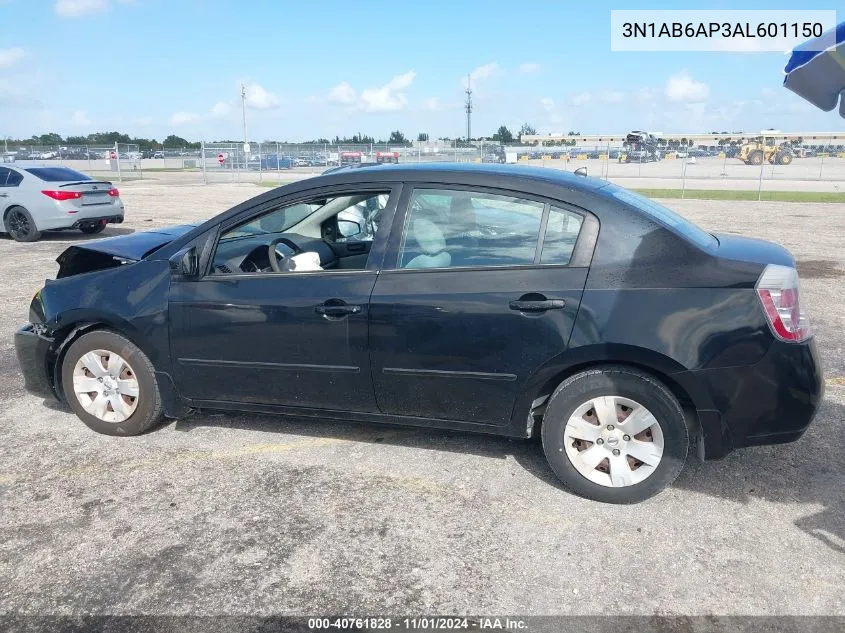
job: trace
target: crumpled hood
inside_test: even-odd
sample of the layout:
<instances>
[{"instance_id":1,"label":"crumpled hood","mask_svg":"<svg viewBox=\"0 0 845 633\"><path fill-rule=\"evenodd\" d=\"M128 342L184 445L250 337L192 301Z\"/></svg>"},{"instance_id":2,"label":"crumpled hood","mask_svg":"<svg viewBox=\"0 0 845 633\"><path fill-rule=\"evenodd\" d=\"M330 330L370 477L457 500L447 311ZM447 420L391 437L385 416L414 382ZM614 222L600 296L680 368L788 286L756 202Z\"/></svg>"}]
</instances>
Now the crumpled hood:
<instances>
[{"instance_id":1,"label":"crumpled hood","mask_svg":"<svg viewBox=\"0 0 845 633\"><path fill-rule=\"evenodd\" d=\"M60 254L56 261L61 266L57 278L61 278L141 260L149 253L167 244L197 227L194 223L176 226L89 241L68 248Z\"/></svg>"},{"instance_id":2,"label":"crumpled hood","mask_svg":"<svg viewBox=\"0 0 845 633\"><path fill-rule=\"evenodd\" d=\"M71 247L60 255L60 259L69 251L73 249L85 249L123 258L136 260L140 260L149 252L167 244L195 228L197 224L187 224L147 231L137 232L125 235L111 237L90 241Z\"/></svg>"}]
</instances>

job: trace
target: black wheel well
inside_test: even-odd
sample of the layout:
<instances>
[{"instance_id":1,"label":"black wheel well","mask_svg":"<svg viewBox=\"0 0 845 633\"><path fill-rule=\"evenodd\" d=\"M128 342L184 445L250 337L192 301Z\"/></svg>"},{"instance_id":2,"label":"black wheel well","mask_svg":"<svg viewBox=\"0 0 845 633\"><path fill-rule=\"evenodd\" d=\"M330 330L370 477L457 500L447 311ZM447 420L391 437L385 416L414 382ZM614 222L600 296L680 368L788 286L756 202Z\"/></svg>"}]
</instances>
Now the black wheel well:
<instances>
[{"instance_id":1,"label":"black wheel well","mask_svg":"<svg viewBox=\"0 0 845 633\"><path fill-rule=\"evenodd\" d=\"M548 398L561 383L571 376L585 370L607 365L630 367L647 374L664 385L677 399L685 415L692 437L697 437L700 432L700 426L697 413L692 399L683 387L665 373L643 364L625 361L620 362L603 360L601 361L589 361L569 367L548 380L537 393L533 401L543 400L542 404L538 405L538 410L533 414L537 423L533 427L532 438L539 434L546 403Z\"/></svg>"},{"instance_id":2,"label":"black wheel well","mask_svg":"<svg viewBox=\"0 0 845 633\"><path fill-rule=\"evenodd\" d=\"M4 224L4 229L5 227L5 221L7 217L9 212L13 209L18 208L24 208L20 206L22 205L20 205L14 204L10 205L3 211L3 215L2 220Z\"/></svg>"},{"instance_id":3,"label":"black wheel well","mask_svg":"<svg viewBox=\"0 0 845 633\"><path fill-rule=\"evenodd\" d=\"M104 331L113 333L127 339L143 351L143 347L130 335L104 322L93 321L78 323L64 328L58 332L55 338L54 353L54 358L51 364L52 376L55 391L61 400L66 400L61 377L61 367L68 348L78 339L85 334L95 331Z\"/></svg>"}]
</instances>

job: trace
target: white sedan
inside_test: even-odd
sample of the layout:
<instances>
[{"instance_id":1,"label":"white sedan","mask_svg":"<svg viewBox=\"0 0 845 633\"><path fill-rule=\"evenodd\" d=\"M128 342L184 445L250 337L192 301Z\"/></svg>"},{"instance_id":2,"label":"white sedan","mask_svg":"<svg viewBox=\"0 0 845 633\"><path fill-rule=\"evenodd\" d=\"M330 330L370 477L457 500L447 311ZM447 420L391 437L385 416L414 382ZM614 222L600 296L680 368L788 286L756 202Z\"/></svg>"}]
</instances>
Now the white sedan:
<instances>
[{"instance_id":1,"label":"white sedan","mask_svg":"<svg viewBox=\"0 0 845 633\"><path fill-rule=\"evenodd\" d=\"M87 234L101 233L108 223L122 223L124 218L124 206L118 191L111 182L94 180L89 176L75 170L63 167L21 167L6 165L0 167L0 212L2 216L1 232L6 232L15 240L21 242L37 241L44 230L78 229Z\"/></svg>"}]
</instances>

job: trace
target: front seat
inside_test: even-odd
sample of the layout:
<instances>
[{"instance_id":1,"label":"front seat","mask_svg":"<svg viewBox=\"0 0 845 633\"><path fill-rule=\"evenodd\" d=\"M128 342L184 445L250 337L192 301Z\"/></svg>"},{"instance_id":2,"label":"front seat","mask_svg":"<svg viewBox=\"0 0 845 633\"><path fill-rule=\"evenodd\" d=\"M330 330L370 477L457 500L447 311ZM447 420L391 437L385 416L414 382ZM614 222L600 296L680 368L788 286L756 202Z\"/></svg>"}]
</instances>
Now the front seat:
<instances>
[{"instance_id":1,"label":"front seat","mask_svg":"<svg viewBox=\"0 0 845 633\"><path fill-rule=\"evenodd\" d=\"M451 263L451 255L445 251L446 241L442 232L432 221L422 218L413 220L412 234L422 253L409 261L403 268L442 268L449 267Z\"/></svg>"}]
</instances>

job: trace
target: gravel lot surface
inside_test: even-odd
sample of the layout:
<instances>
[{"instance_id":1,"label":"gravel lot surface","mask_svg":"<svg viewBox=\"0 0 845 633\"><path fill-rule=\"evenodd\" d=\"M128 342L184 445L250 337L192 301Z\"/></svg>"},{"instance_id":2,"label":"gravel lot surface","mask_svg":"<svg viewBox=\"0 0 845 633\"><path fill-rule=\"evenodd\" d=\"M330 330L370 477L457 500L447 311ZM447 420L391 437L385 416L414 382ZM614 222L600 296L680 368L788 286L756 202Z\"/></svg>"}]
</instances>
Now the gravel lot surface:
<instances>
[{"instance_id":1,"label":"gravel lot surface","mask_svg":"<svg viewBox=\"0 0 845 633\"><path fill-rule=\"evenodd\" d=\"M30 297L57 268L53 259L70 244L90 239L77 233L56 233L33 245L0 241L0 612L70 614L433 613L598 614L845 614L845 462L839 452L845 438L845 314L841 292L845 284L845 205L672 201L667 204L710 230L736 232L776 241L788 247L799 261L804 293L829 382L823 408L807 435L795 444L738 451L719 463L690 462L673 487L648 502L626 508L603 505L574 497L558 488L537 444L475 435L255 415L197 414L138 438L116 439L94 434L66 410L23 393L12 345L12 333L26 318ZM205 218L265 190L252 185L168 186L147 181L122 186L128 222L105 232L112 235Z\"/></svg>"}]
</instances>

